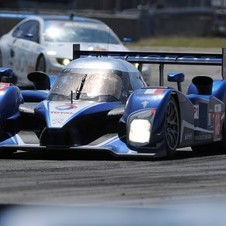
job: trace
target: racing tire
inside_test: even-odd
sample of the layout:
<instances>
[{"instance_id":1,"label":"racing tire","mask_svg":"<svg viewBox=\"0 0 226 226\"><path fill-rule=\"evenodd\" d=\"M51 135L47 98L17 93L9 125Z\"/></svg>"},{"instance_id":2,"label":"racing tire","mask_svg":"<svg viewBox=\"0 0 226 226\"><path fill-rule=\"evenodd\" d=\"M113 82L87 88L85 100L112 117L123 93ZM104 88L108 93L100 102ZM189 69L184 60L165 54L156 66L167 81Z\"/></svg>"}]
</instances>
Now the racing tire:
<instances>
[{"instance_id":1,"label":"racing tire","mask_svg":"<svg viewBox=\"0 0 226 226\"><path fill-rule=\"evenodd\" d=\"M174 98L172 97L168 100L167 107L164 125L164 136L166 144L166 151L167 157L172 157L175 153L179 143L180 135L180 123L179 110L176 102Z\"/></svg>"},{"instance_id":2,"label":"racing tire","mask_svg":"<svg viewBox=\"0 0 226 226\"><path fill-rule=\"evenodd\" d=\"M35 71L36 70L37 71L46 72L46 63L45 59L43 55L40 55L38 58L36 65Z\"/></svg>"}]
</instances>

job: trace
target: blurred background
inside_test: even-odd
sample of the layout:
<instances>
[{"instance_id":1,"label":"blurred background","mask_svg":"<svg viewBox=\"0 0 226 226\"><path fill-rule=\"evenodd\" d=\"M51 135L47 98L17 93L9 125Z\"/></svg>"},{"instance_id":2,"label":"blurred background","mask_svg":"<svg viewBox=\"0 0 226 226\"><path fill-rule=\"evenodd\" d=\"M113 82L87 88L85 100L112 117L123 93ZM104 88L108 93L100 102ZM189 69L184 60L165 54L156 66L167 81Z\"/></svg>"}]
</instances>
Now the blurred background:
<instances>
[{"instance_id":1,"label":"blurred background","mask_svg":"<svg viewBox=\"0 0 226 226\"><path fill-rule=\"evenodd\" d=\"M8 12L18 13L23 12L41 14L39 13L68 14L72 14L86 16L99 19L109 25L118 35L121 39L128 38L134 42L145 38L163 36L180 36L193 37L226 36L226 0L182 0L178 1L174 0L91 0L47 0L43 1L33 0L1 0L0 5L1 16L0 25L0 35L5 33L22 18L14 17L6 18Z\"/></svg>"}]
</instances>

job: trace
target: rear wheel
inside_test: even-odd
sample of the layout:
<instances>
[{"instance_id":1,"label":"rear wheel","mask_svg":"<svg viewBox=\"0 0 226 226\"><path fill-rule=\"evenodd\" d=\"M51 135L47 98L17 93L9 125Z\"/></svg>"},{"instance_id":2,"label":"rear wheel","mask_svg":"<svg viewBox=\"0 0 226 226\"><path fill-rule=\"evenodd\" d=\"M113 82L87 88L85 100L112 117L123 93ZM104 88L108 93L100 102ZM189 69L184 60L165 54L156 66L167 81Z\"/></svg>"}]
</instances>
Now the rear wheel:
<instances>
[{"instance_id":1,"label":"rear wheel","mask_svg":"<svg viewBox=\"0 0 226 226\"><path fill-rule=\"evenodd\" d=\"M165 122L164 132L165 136L166 148L167 156L170 157L174 155L177 147L178 147L180 134L180 125L179 112L178 107L174 98L172 97L171 97L168 102L167 105L167 109L166 113Z\"/></svg>"},{"instance_id":2,"label":"rear wheel","mask_svg":"<svg viewBox=\"0 0 226 226\"><path fill-rule=\"evenodd\" d=\"M39 57L36 64L36 71L46 72L46 63L45 59L43 55L39 56Z\"/></svg>"}]
</instances>

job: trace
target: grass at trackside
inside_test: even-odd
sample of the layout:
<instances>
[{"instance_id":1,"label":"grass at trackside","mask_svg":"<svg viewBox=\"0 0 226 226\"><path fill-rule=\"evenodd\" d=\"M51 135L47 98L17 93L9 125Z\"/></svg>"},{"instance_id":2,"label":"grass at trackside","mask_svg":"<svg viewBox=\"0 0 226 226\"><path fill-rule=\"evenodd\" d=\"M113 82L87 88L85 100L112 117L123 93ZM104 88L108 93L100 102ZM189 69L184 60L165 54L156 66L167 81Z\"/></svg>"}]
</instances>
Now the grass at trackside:
<instances>
[{"instance_id":1,"label":"grass at trackside","mask_svg":"<svg viewBox=\"0 0 226 226\"><path fill-rule=\"evenodd\" d=\"M153 46L172 47L179 47L198 48L219 48L226 47L226 37L157 37L153 38L150 38L141 40L130 44L132 46Z\"/></svg>"}]
</instances>

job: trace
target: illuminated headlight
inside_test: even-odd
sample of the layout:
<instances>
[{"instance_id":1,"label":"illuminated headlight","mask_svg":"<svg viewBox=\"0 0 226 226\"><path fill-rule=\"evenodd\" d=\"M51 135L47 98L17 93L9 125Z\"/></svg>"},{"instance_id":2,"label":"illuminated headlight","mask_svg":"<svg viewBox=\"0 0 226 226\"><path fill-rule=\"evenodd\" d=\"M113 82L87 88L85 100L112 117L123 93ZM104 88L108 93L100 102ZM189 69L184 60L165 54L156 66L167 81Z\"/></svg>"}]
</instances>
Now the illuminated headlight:
<instances>
[{"instance_id":1,"label":"illuminated headlight","mask_svg":"<svg viewBox=\"0 0 226 226\"><path fill-rule=\"evenodd\" d=\"M57 62L60 64L65 66L69 64L70 62L70 60L66 58L57 58Z\"/></svg>"},{"instance_id":2,"label":"illuminated headlight","mask_svg":"<svg viewBox=\"0 0 226 226\"><path fill-rule=\"evenodd\" d=\"M48 53L47 54L51 56L54 56L58 53L56 51L50 50L46 52Z\"/></svg>"},{"instance_id":3,"label":"illuminated headlight","mask_svg":"<svg viewBox=\"0 0 226 226\"><path fill-rule=\"evenodd\" d=\"M149 142L150 138L151 130L151 123L146 119L135 119L131 122L129 130L129 141L131 142L144 144Z\"/></svg>"},{"instance_id":4,"label":"illuminated headlight","mask_svg":"<svg viewBox=\"0 0 226 226\"><path fill-rule=\"evenodd\" d=\"M138 70L139 66L139 63L134 63L134 65Z\"/></svg>"}]
</instances>

